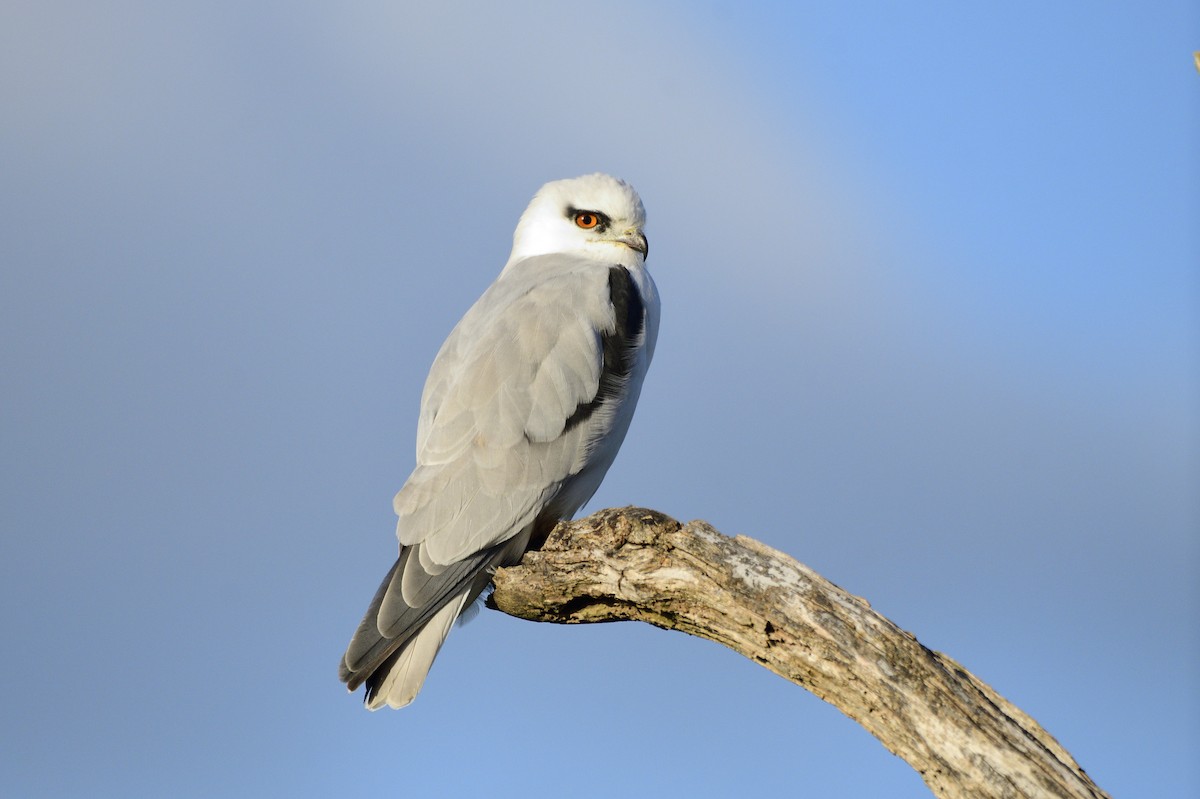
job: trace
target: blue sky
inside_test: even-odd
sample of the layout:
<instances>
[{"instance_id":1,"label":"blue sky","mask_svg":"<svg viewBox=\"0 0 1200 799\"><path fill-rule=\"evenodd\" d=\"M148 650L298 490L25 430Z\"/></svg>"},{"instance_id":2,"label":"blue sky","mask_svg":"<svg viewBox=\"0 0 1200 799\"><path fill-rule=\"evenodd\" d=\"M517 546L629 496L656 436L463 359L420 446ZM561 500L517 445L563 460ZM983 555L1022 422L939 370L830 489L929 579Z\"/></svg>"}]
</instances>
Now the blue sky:
<instances>
[{"instance_id":1,"label":"blue sky","mask_svg":"<svg viewBox=\"0 0 1200 799\"><path fill-rule=\"evenodd\" d=\"M527 624L489 611L453 634L419 700L403 712L368 713L336 683L336 662L395 549L390 500L410 468L423 374L444 336L503 265L518 214L543 181L602 169L633 181L644 198L664 319L655 361L626 446L590 508L636 503L760 539L797 557L971 670L1041 722L1113 796L1191 797L1199 790L1200 286L1199 12L1191 3L1010 3L985 10L960 3L532 4L75 3L9 2L0 13L0 599L6 643L1 670L0 787L14 796L369 796L382 790L425 795L726 795L783 791L838 797L929 795L915 773L832 707L714 644L631 624L573 628Z\"/></svg>"}]
</instances>

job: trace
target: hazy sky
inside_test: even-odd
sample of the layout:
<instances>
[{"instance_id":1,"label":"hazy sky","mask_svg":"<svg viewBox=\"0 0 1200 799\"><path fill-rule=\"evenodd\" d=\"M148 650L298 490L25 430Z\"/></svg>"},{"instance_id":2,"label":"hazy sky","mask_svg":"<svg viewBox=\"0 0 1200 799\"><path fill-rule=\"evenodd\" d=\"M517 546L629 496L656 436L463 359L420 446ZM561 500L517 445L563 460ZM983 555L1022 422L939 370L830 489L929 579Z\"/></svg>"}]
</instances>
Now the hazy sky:
<instances>
[{"instance_id":1,"label":"hazy sky","mask_svg":"<svg viewBox=\"0 0 1200 799\"><path fill-rule=\"evenodd\" d=\"M643 195L664 317L656 355L626 447L590 507L638 504L755 537L795 556L978 675L1044 725L1113 796L1194 797L1200 790L1200 146L1200 9L1192 3L765 3L442 4L9 1L0 11L0 596L5 643L0 669L0 791L7 796L722 796L927 797L919 776L831 706L717 645L639 625L563 627L525 623L488 611L454 633L413 707L370 714L337 683L336 663L396 548L390 499L412 466L417 406L425 373L444 336L505 263L516 218L541 182L601 170L628 178Z\"/></svg>"}]
</instances>

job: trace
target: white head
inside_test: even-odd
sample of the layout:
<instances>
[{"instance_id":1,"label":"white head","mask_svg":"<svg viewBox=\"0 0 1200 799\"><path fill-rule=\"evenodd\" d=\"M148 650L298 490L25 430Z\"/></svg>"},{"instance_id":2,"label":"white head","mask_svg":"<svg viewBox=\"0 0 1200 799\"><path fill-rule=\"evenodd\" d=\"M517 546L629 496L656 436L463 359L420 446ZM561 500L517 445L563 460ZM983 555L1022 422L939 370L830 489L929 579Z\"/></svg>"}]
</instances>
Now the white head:
<instances>
[{"instance_id":1,"label":"white head","mask_svg":"<svg viewBox=\"0 0 1200 799\"><path fill-rule=\"evenodd\" d=\"M633 266L644 261L648 248L644 232L645 214L641 200L634 189L622 180L600 173L547 183L538 191L521 217L514 233L514 245L508 264L529 256L556 253L586 254L618 264Z\"/></svg>"}]
</instances>

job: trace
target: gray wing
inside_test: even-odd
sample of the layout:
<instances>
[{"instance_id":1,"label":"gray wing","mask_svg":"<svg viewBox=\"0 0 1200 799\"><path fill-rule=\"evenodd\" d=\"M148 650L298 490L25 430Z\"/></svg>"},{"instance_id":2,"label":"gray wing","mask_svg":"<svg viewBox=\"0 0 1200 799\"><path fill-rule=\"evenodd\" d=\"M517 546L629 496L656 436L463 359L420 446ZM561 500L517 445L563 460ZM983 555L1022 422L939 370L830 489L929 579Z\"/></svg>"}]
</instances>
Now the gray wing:
<instances>
[{"instance_id":1,"label":"gray wing","mask_svg":"<svg viewBox=\"0 0 1200 799\"><path fill-rule=\"evenodd\" d=\"M587 466L588 440L600 431L570 422L579 409L598 397L604 365L604 337L616 328L607 267L593 261L559 256L531 258L495 283L463 319L440 351L427 382L417 434L417 467L394 500L401 545L422 544L422 562L434 570L499 543L530 523L558 490L562 482Z\"/></svg>"},{"instance_id":2,"label":"gray wing","mask_svg":"<svg viewBox=\"0 0 1200 799\"><path fill-rule=\"evenodd\" d=\"M578 491L564 493L561 488L594 462L597 446L622 419L617 412L625 398L635 358L645 342L645 310L626 270L568 256L541 256L518 263L490 287L449 336L435 360L424 390L417 437L417 467L395 498L401 555L380 587L342 662L341 676L351 690L367 680L369 708L383 704L376 692L393 690L401 703L411 700L425 675L408 676L415 659L427 670L449 627L441 608L468 604L489 582L490 569L519 560L536 525L572 514L593 492L608 463ZM404 664L407 685L393 686L398 663ZM437 630L425 629L437 615Z\"/></svg>"}]
</instances>

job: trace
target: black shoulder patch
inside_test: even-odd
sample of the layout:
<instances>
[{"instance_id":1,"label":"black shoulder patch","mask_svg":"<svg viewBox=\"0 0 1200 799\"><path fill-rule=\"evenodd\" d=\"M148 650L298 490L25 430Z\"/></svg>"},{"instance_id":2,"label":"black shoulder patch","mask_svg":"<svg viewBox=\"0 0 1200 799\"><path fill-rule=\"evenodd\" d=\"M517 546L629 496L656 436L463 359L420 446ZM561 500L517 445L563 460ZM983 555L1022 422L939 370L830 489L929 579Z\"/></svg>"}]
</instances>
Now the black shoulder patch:
<instances>
[{"instance_id":1,"label":"black shoulder patch","mask_svg":"<svg viewBox=\"0 0 1200 799\"><path fill-rule=\"evenodd\" d=\"M614 329L602 335L601 342L603 364L597 394L591 401L579 404L566 422L565 429L569 430L584 421L604 403L617 396L623 391L633 368L637 344L642 335L645 315L644 305L636 284L625 267L614 266L609 269L608 283L615 324Z\"/></svg>"}]
</instances>

